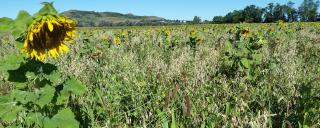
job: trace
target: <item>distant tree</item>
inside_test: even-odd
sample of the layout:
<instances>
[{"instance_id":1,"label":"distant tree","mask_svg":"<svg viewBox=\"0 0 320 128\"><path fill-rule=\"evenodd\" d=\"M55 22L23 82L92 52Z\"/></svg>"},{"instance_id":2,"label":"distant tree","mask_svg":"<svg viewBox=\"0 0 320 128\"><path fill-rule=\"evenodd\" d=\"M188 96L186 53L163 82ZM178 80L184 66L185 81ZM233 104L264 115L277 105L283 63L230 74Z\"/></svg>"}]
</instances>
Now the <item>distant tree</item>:
<instances>
[{"instance_id":1,"label":"distant tree","mask_svg":"<svg viewBox=\"0 0 320 128\"><path fill-rule=\"evenodd\" d=\"M264 12L263 16L264 22L273 22L274 20L274 15L273 17L274 11L274 3L269 3L267 7L264 8Z\"/></svg>"},{"instance_id":2,"label":"distant tree","mask_svg":"<svg viewBox=\"0 0 320 128\"><path fill-rule=\"evenodd\" d=\"M315 1L316 0L304 0L300 6L299 5L298 11L300 18L301 21L316 21L317 19L317 12L319 5L319 0Z\"/></svg>"},{"instance_id":3,"label":"distant tree","mask_svg":"<svg viewBox=\"0 0 320 128\"><path fill-rule=\"evenodd\" d=\"M233 18L232 23L238 23L246 21L245 20L245 19L244 15L243 10L238 10L234 11L232 16L233 16L232 20Z\"/></svg>"},{"instance_id":4,"label":"distant tree","mask_svg":"<svg viewBox=\"0 0 320 128\"><path fill-rule=\"evenodd\" d=\"M131 26L130 22L131 21L127 20L123 23L125 23L125 26Z\"/></svg>"},{"instance_id":5,"label":"distant tree","mask_svg":"<svg viewBox=\"0 0 320 128\"><path fill-rule=\"evenodd\" d=\"M286 9L287 9L286 5L281 5L277 3L274 8L273 18L273 22L280 20L285 21L287 21L286 14Z\"/></svg>"},{"instance_id":6,"label":"distant tree","mask_svg":"<svg viewBox=\"0 0 320 128\"><path fill-rule=\"evenodd\" d=\"M197 24L201 23L201 18L197 16L195 16L192 21L193 24Z\"/></svg>"},{"instance_id":7,"label":"distant tree","mask_svg":"<svg viewBox=\"0 0 320 128\"><path fill-rule=\"evenodd\" d=\"M293 22L298 20L298 13L296 9L295 10L294 5L295 3L291 1L289 1L286 6L287 8L286 9L287 15L287 19L289 22Z\"/></svg>"},{"instance_id":8,"label":"distant tree","mask_svg":"<svg viewBox=\"0 0 320 128\"><path fill-rule=\"evenodd\" d=\"M206 24L210 24L212 22L208 20L204 20L203 23Z\"/></svg>"},{"instance_id":9,"label":"distant tree","mask_svg":"<svg viewBox=\"0 0 320 128\"><path fill-rule=\"evenodd\" d=\"M262 22L262 16L263 12L262 9L261 9L258 7L254 5L249 5L251 6L247 6L243 11L244 21L248 23L253 23L253 22L257 23Z\"/></svg>"},{"instance_id":10,"label":"distant tree","mask_svg":"<svg viewBox=\"0 0 320 128\"><path fill-rule=\"evenodd\" d=\"M224 22L227 23L236 23L243 22L245 19L243 14L243 10L234 10L234 11L227 14L224 18Z\"/></svg>"},{"instance_id":11,"label":"distant tree","mask_svg":"<svg viewBox=\"0 0 320 128\"><path fill-rule=\"evenodd\" d=\"M233 23L233 12L230 12L226 14L224 18L224 23Z\"/></svg>"},{"instance_id":12,"label":"distant tree","mask_svg":"<svg viewBox=\"0 0 320 128\"><path fill-rule=\"evenodd\" d=\"M220 24L224 23L224 17L222 16L215 16L212 21L212 22L216 24Z\"/></svg>"}]
</instances>

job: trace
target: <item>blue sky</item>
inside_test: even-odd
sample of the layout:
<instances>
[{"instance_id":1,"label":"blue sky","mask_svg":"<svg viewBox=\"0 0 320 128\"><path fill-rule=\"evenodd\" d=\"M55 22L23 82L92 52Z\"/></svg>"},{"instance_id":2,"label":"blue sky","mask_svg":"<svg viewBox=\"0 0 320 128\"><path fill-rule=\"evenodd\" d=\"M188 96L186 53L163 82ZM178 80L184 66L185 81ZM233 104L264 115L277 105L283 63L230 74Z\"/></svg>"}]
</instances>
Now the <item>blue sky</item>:
<instances>
[{"instance_id":1,"label":"blue sky","mask_svg":"<svg viewBox=\"0 0 320 128\"><path fill-rule=\"evenodd\" d=\"M196 15L201 17L202 19L206 19L211 20L214 16L223 15L227 13L236 9L243 9L245 6L253 4L261 7L265 7L270 2L286 3L290 0L111 0L54 0L55 4L54 5L59 12L61 12L72 9L92 11L107 11L125 13L132 13L138 15L148 15L157 16L169 19L190 20ZM26 10L30 13L33 14L39 10L42 6L40 3L45 1L41 0L2 0L0 7L0 17L6 17L15 18L19 10ZM298 7L302 2L304 0L292 0Z\"/></svg>"}]
</instances>

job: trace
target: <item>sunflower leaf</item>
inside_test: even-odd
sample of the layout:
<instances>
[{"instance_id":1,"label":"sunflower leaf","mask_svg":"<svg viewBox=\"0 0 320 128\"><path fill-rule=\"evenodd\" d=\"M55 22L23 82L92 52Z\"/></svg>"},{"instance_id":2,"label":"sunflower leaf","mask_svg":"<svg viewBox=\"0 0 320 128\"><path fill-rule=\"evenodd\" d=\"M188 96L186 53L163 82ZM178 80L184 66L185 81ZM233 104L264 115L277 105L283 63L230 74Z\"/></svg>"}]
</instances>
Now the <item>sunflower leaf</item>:
<instances>
[{"instance_id":1,"label":"sunflower leaf","mask_svg":"<svg viewBox=\"0 0 320 128\"><path fill-rule=\"evenodd\" d=\"M61 78L61 73L60 75L59 71L55 70L53 72L48 75L44 76L49 80L50 80L51 83L52 81L52 85L55 86L56 86L62 83Z\"/></svg>"},{"instance_id":2,"label":"sunflower leaf","mask_svg":"<svg viewBox=\"0 0 320 128\"><path fill-rule=\"evenodd\" d=\"M34 113L29 113L25 119L26 123L28 123L31 127L31 124L33 124L38 127L43 127L43 122L45 117L40 113L38 112Z\"/></svg>"},{"instance_id":3,"label":"sunflower leaf","mask_svg":"<svg viewBox=\"0 0 320 128\"><path fill-rule=\"evenodd\" d=\"M66 108L61 110L57 113L57 114L50 119L49 118L45 118L44 123L45 128L54 128L58 127L71 128L78 128L79 126L79 122L75 119L75 115L74 114L71 110L70 108ZM60 123L57 123L58 122Z\"/></svg>"},{"instance_id":4,"label":"sunflower leaf","mask_svg":"<svg viewBox=\"0 0 320 128\"><path fill-rule=\"evenodd\" d=\"M10 122L8 123L15 121L17 117L18 113L21 113L19 112L24 111L24 108L20 106L17 106L16 103L18 102L13 102L10 95L4 95L6 96L1 96L0 99L0 119L5 122Z\"/></svg>"},{"instance_id":5,"label":"sunflower leaf","mask_svg":"<svg viewBox=\"0 0 320 128\"><path fill-rule=\"evenodd\" d=\"M24 62L24 56L20 54L11 54L7 55L3 57L0 58L0 70L14 70L18 68L19 68L20 64Z\"/></svg>"},{"instance_id":6,"label":"sunflower leaf","mask_svg":"<svg viewBox=\"0 0 320 128\"><path fill-rule=\"evenodd\" d=\"M44 8L41 8L37 14L34 15L38 16L50 14L57 14L58 12L57 11L53 6L53 2L42 2L41 4L45 5L42 7Z\"/></svg>"},{"instance_id":7,"label":"sunflower leaf","mask_svg":"<svg viewBox=\"0 0 320 128\"><path fill-rule=\"evenodd\" d=\"M19 38L19 36L20 36L25 32L28 27L28 26L32 21L32 17L27 11L21 10L18 15L14 22L13 27L11 31L13 35L17 38Z\"/></svg>"},{"instance_id":8,"label":"sunflower leaf","mask_svg":"<svg viewBox=\"0 0 320 128\"><path fill-rule=\"evenodd\" d=\"M82 95L87 89L85 85L84 85L79 81L74 78L72 78L66 81L64 86L64 90L72 93L73 94L78 95Z\"/></svg>"},{"instance_id":9,"label":"sunflower leaf","mask_svg":"<svg viewBox=\"0 0 320 128\"><path fill-rule=\"evenodd\" d=\"M46 105L50 103L51 102L55 92L55 90L52 86L46 85L45 87L41 88L41 89L38 96L39 96L36 102L35 103L39 105L41 108Z\"/></svg>"},{"instance_id":10,"label":"sunflower leaf","mask_svg":"<svg viewBox=\"0 0 320 128\"><path fill-rule=\"evenodd\" d=\"M12 28L12 24L15 22L11 19L6 17L2 17L4 18L0 18L0 32L10 32Z\"/></svg>"},{"instance_id":11,"label":"sunflower leaf","mask_svg":"<svg viewBox=\"0 0 320 128\"><path fill-rule=\"evenodd\" d=\"M23 10L21 10L18 14L15 20L15 22L28 22L32 21L32 17L27 11Z\"/></svg>"}]
</instances>

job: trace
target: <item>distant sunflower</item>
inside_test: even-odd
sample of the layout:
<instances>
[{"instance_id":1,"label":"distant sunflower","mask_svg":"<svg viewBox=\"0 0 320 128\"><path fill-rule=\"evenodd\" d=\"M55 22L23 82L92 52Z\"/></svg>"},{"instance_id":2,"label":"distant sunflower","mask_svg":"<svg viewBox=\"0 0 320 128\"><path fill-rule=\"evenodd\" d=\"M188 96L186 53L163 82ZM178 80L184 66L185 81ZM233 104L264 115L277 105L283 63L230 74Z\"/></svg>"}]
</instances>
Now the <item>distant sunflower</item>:
<instances>
[{"instance_id":1,"label":"distant sunflower","mask_svg":"<svg viewBox=\"0 0 320 128\"><path fill-rule=\"evenodd\" d=\"M23 53L27 53L29 55L33 58L38 60L43 61L50 56L54 58L56 58L61 55L62 55L70 50L69 49L66 44L66 43L70 42L74 39L76 31L75 26L75 21L70 19L66 19L65 17L52 15L46 15L48 16L43 16L40 18L36 20L29 26L22 50Z\"/></svg>"},{"instance_id":2,"label":"distant sunflower","mask_svg":"<svg viewBox=\"0 0 320 128\"><path fill-rule=\"evenodd\" d=\"M244 36L248 36L250 33L249 29L242 29L240 32L241 35Z\"/></svg>"}]
</instances>

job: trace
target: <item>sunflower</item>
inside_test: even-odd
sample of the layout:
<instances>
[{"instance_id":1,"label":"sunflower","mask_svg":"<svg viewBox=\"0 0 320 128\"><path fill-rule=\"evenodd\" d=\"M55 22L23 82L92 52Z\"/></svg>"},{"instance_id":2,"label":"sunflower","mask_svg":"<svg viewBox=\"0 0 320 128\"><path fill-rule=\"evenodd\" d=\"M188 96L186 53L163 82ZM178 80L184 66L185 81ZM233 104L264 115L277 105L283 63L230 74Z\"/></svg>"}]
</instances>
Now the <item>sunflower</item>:
<instances>
[{"instance_id":1,"label":"sunflower","mask_svg":"<svg viewBox=\"0 0 320 128\"><path fill-rule=\"evenodd\" d=\"M56 58L61 55L62 55L70 50L69 49L66 44L67 42L71 43L75 36L76 31L75 26L75 21L64 17L59 15L45 15L47 16L42 16L32 22L28 29L26 39L25 37L24 44L22 50L22 52L27 54L32 57L31 58L43 61L50 56L54 58Z\"/></svg>"},{"instance_id":2,"label":"sunflower","mask_svg":"<svg viewBox=\"0 0 320 128\"><path fill-rule=\"evenodd\" d=\"M249 29L242 29L240 32L241 36L248 36L250 33Z\"/></svg>"}]
</instances>

